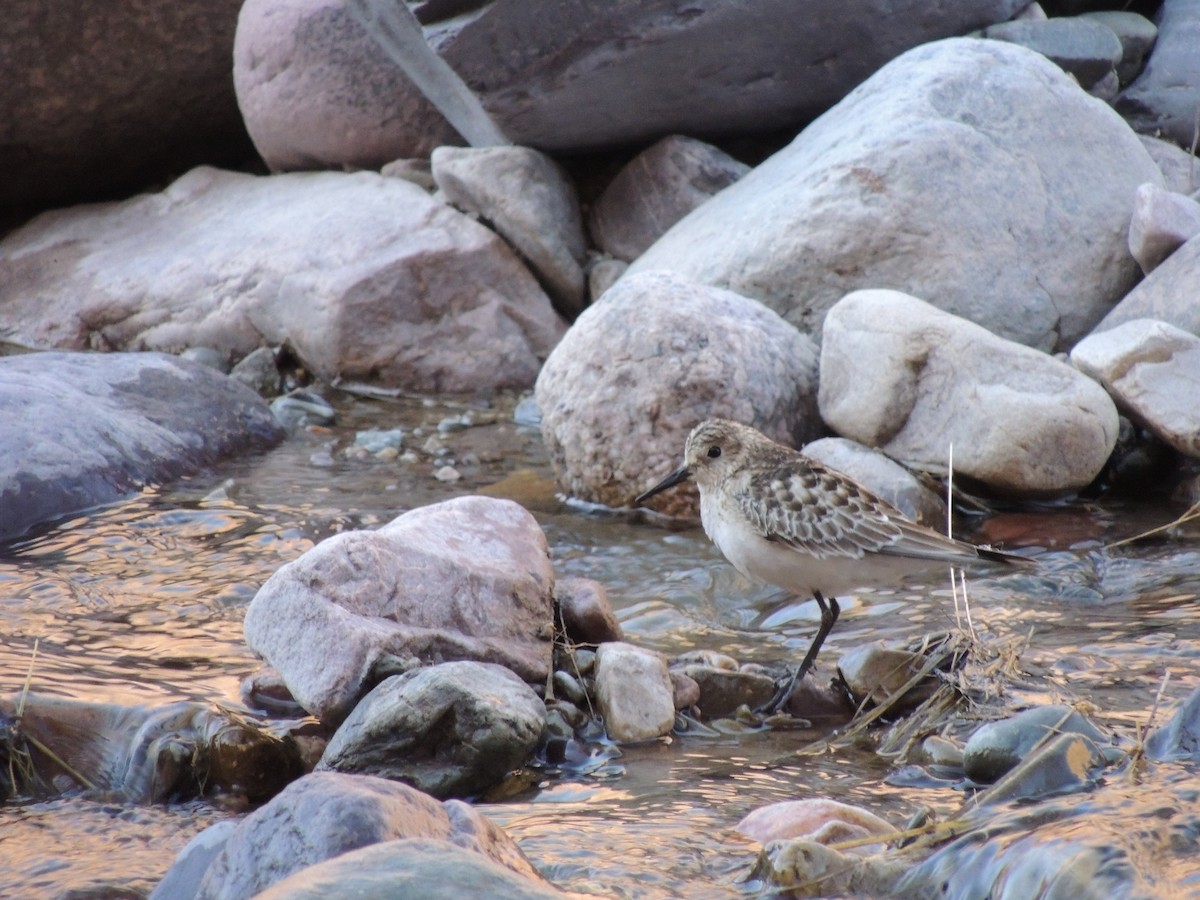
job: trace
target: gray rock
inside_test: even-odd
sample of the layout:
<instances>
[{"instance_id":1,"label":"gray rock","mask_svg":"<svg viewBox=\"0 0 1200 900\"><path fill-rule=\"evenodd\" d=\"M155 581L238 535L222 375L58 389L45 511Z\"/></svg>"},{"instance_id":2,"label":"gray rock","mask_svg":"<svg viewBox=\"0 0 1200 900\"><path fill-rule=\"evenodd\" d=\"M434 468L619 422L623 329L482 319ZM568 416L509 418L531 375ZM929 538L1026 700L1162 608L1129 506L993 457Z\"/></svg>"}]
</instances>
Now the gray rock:
<instances>
[{"instance_id":1,"label":"gray rock","mask_svg":"<svg viewBox=\"0 0 1200 900\"><path fill-rule=\"evenodd\" d=\"M1200 337L1163 322L1145 319L1132 321L1085 338L1071 351L1071 361L1079 370L1101 383L1124 413L1179 452L1192 457L1200 457L1200 364Z\"/></svg>"},{"instance_id":2,"label":"gray rock","mask_svg":"<svg viewBox=\"0 0 1200 900\"><path fill-rule=\"evenodd\" d=\"M678 672L696 682L699 688L699 697L695 704L699 706L702 715L707 719L712 719L730 716L741 706L747 706L753 710L765 706L772 698L775 692L775 680L765 675L717 668L703 665L692 664L683 666Z\"/></svg>"},{"instance_id":3,"label":"gray rock","mask_svg":"<svg viewBox=\"0 0 1200 900\"><path fill-rule=\"evenodd\" d=\"M1074 735L1084 737L1094 744L1107 743L1106 738L1090 721L1070 707L1056 704L1029 709L1003 720L987 723L976 730L967 741L963 751L963 765L967 775L978 783L992 784L1017 767L1038 744L1049 737Z\"/></svg>"},{"instance_id":4,"label":"gray rock","mask_svg":"<svg viewBox=\"0 0 1200 900\"><path fill-rule=\"evenodd\" d=\"M230 372L231 378L245 385L263 397L276 397L282 388L282 378L277 365L274 351L267 347L260 347L249 354L237 363Z\"/></svg>"},{"instance_id":5,"label":"gray rock","mask_svg":"<svg viewBox=\"0 0 1200 900\"><path fill-rule=\"evenodd\" d=\"M1163 185L1166 190L1181 194L1192 195L1200 190L1200 160L1175 144L1147 135L1139 135L1140 140L1163 174Z\"/></svg>"},{"instance_id":6,"label":"gray rock","mask_svg":"<svg viewBox=\"0 0 1200 900\"><path fill-rule=\"evenodd\" d=\"M1079 734L1059 734L1038 748L990 787L976 795L975 802L981 806L1040 798L1091 787L1095 783L1096 773L1105 766L1105 757L1091 740Z\"/></svg>"},{"instance_id":7,"label":"gray rock","mask_svg":"<svg viewBox=\"0 0 1200 900\"><path fill-rule=\"evenodd\" d=\"M285 436L258 395L208 367L158 353L100 354L50 352L0 357L0 539L16 537L38 523L136 493L145 484L167 482L207 467L226 457L267 448Z\"/></svg>"},{"instance_id":8,"label":"gray rock","mask_svg":"<svg viewBox=\"0 0 1200 900\"><path fill-rule=\"evenodd\" d=\"M189 347L179 354L181 358L208 366L224 374L230 374L230 364L225 355L210 347Z\"/></svg>"},{"instance_id":9,"label":"gray rock","mask_svg":"<svg viewBox=\"0 0 1200 900\"><path fill-rule=\"evenodd\" d=\"M1195 51L1200 44L1200 0L1165 0L1158 9L1156 20L1158 28L1157 39L1142 73L1117 99L1116 108L1137 131L1163 136L1182 147L1190 146L1194 136L1197 98L1200 94L1200 55Z\"/></svg>"},{"instance_id":10,"label":"gray rock","mask_svg":"<svg viewBox=\"0 0 1200 900\"><path fill-rule=\"evenodd\" d=\"M558 579L555 584L555 602L568 640L573 643L594 644L623 640L623 632L603 585L591 579L570 577Z\"/></svg>"},{"instance_id":11,"label":"gray rock","mask_svg":"<svg viewBox=\"0 0 1200 900\"><path fill-rule=\"evenodd\" d=\"M1161 263L1095 326L1094 333L1108 330L1135 319L1154 319L1166 322L1192 334L1200 334L1200 305L1196 301L1195 287L1200 277L1200 236L1196 236L1177 249Z\"/></svg>"},{"instance_id":12,"label":"gray rock","mask_svg":"<svg viewBox=\"0 0 1200 900\"><path fill-rule=\"evenodd\" d=\"M1095 10L1082 13L1082 17L1099 23L1111 29L1120 42L1122 50L1121 59L1116 68L1117 74L1122 85L1128 84L1140 73L1146 56L1155 43L1157 36L1157 28L1149 19L1137 13L1126 10Z\"/></svg>"},{"instance_id":13,"label":"gray rock","mask_svg":"<svg viewBox=\"0 0 1200 900\"><path fill-rule=\"evenodd\" d=\"M1148 274L1183 244L1200 233L1200 203L1190 197L1166 190L1154 184L1145 184L1138 188L1129 231L1129 249L1143 271Z\"/></svg>"},{"instance_id":14,"label":"gray rock","mask_svg":"<svg viewBox=\"0 0 1200 900\"><path fill-rule=\"evenodd\" d=\"M811 442L803 447L804 454L850 477L893 505L910 518L935 529L944 529L946 521L946 505L944 499L924 484L905 468L882 453L847 438L827 437Z\"/></svg>"},{"instance_id":15,"label":"gray rock","mask_svg":"<svg viewBox=\"0 0 1200 900\"><path fill-rule=\"evenodd\" d=\"M330 740L317 769L375 775L402 781L438 798L465 797L481 793L527 762L537 745L545 724L545 706L531 688L509 670L497 665L463 661L424 667L384 680L362 699Z\"/></svg>"},{"instance_id":16,"label":"gray rock","mask_svg":"<svg viewBox=\"0 0 1200 900\"><path fill-rule=\"evenodd\" d=\"M459 898L486 897L490 900L559 900L567 896L538 877L514 872L480 854L440 840L412 838L377 844L349 852L302 870L257 895L255 900L326 900L331 897L352 897L356 900L455 900Z\"/></svg>"},{"instance_id":17,"label":"gray rock","mask_svg":"<svg viewBox=\"0 0 1200 900\"><path fill-rule=\"evenodd\" d=\"M201 900L243 900L306 867L365 846L398 839L428 839L446 841L488 859L524 876L541 879L515 843L478 811L456 799L442 803L409 786L371 776L318 772L296 780L261 808L242 819L204 875L195 896Z\"/></svg>"},{"instance_id":18,"label":"gray rock","mask_svg":"<svg viewBox=\"0 0 1200 900\"><path fill-rule=\"evenodd\" d=\"M775 439L797 445L819 434L820 422L816 412L816 348L812 341L757 302L668 273L645 273L624 279L581 315L541 369L534 393L542 414L542 434L560 486L574 497L615 507L625 506L652 482L677 466L687 434L702 419L718 415L751 424ZM650 503L656 509L678 515L695 514L698 508L694 487L665 493Z\"/></svg>"},{"instance_id":19,"label":"gray rock","mask_svg":"<svg viewBox=\"0 0 1200 900\"><path fill-rule=\"evenodd\" d=\"M762 0L750 6L717 4L700 8L670 0L614 4L574 0L564 3L505 3L455 5L423 4L417 11L429 43L480 97L484 106L514 143L548 151L592 149L649 142L668 134L732 134L798 126L823 111L890 58L917 44L1008 19L1025 0L968 0L950 5L911 4L885 9L872 2L826 0L795 16L792 0ZM457 142L453 131L339 2L331 0L251 0L242 7L233 57L234 81L246 126L271 169L377 167L400 157L426 156L436 146Z\"/></svg>"},{"instance_id":20,"label":"gray rock","mask_svg":"<svg viewBox=\"0 0 1200 900\"><path fill-rule=\"evenodd\" d=\"M181 850L166 875L150 894L149 900L194 900L203 876L217 856L222 852L228 840L239 824L232 820L224 820L213 825L198 834Z\"/></svg>"},{"instance_id":21,"label":"gray rock","mask_svg":"<svg viewBox=\"0 0 1200 900\"><path fill-rule=\"evenodd\" d=\"M828 313L822 350L819 395L822 418L838 433L879 449L910 466L935 472L946 471L949 445L954 445L954 470L1000 491L1029 495L1050 494L1081 488L1094 480L1111 454L1118 434L1118 413L1104 389L1066 364L1036 350L997 337L977 325L941 311L920 300L895 291L859 291L847 296Z\"/></svg>"},{"instance_id":22,"label":"gray rock","mask_svg":"<svg viewBox=\"0 0 1200 900\"><path fill-rule=\"evenodd\" d=\"M140 2L111 7L99 2L46 7L37 0L15 0L5 5L6 26L0 34L0 57L11 76L0 83L0 109L4 110L5 129L0 151L0 210L37 209L142 190L197 163L242 164L252 153L228 74L240 0L190 3Z\"/></svg>"},{"instance_id":23,"label":"gray rock","mask_svg":"<svg viewBox=\"0 0 1200 900\"><path fill-rule=\"evenodd\" d=\"M995 41L953 38L913 49L876 73L779 152L682 220L633 264L624 278L659 267L758 299L806 332L818 334L826 311L849 291L883 285L933 300L941 308L982 325L1000 336L1044 350L1068 350L1133 284L1140 273L1125 246L1133 192L1143 181L1158 182L1162 176L1139 141L1111 109L1083 93L1059 68L1026 48Z\"/></svg>"},{"instance_id":24,"label":"gray rock","mask_svg":"<svg viewBox=\"0 0 1200 900\"><path fill-rule=\"evenodd\" d=\"M467 212L476 213L521 253L541 281L560 312L573 319L584 307L584 264L587 255L582 220L575 189L561 168L547 156L527 147L464 148L445 146L435 149L431 157L433 178L447 200Z\"/></svg>"},{"instance_id":25,"label":"gray rock","mask_svg":"<svg viewBox=\"0 0 1200 900\"><path fill-rule=\"evenodd\" d=\"M376 531L348 531L329 538L279 570L262 586L247 610L244 625L247 642L281 673L293 695L303 707L327 722L341 722L359 698L383 678L406 668L405 658L433 662L461 659L500 663L531 682L544 682L551 668L554 578L545 537L534 517L513 501L468 496L409 511Z\"/></svg>"},{"instance_id":26,"label":"gray rock","mask_svg":"<svg viewBox=\"0 0 1200 900\"><path fill-rule=\"evenodd\" d=\"M597 699L608 737L620 743L631 743L653 740L669 733L673 727L675 710L673 686L666 661L660 654L625 643L614 642L600 645L597 652L595 683Z\"/></svg>"},{"instance_id":27,"label":"gray rock","mask_svg":"<svg viewBox=\"0 0 1200 900\"><path fill-rule=\"evenodd\" d=\"M749 167L709 144L679 135L673 135L662 139L632 159L611 181L592 207L588 220L589 231L596 246L620 260L633 261L681 218L749 171Z\"/></svg>"},{"instance_id":28,"label":"gray rock","mask_svg":"<svg viewBox=\"0 0 1200 900\"><path fill-rule=\"evenodd\" d=\"M1038 21L1023 20L1000 23L982 30L985 38L1019 44L1042 54L1075 77L1085 90L1090 90L1112 72L1123 57L1123 47L1113 30L1101 22L1082 17L1064 17Z\"/></svg>"},{"instance_id":29,"label":"gray rock","mask_svg":"<svg viewBox=\"0 0 1200 900\"><path fill-rule=\"evenodd\" d=\"M48 212L0 241L0 331L29 345L73 349L153 349L171 351L202 344L237 359L262 346L289 343L308 369L321 379L362 378L417 391L472 391L529 386L565 326L513 250L493 233L407 182L370 173L317 172L265 178L199 167L162 191L120 203Z\"/></svg>"}]
</instances>

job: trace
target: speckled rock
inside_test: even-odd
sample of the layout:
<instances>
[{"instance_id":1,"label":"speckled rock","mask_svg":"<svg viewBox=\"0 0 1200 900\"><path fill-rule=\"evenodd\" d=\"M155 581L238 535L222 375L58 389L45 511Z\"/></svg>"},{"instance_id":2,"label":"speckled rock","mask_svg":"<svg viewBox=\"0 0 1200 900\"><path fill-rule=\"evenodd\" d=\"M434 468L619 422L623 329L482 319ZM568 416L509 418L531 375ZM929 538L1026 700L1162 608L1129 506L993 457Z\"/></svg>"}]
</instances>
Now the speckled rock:
<instances>
[{"instance_id":1,"label":"speckled rock","mask_svg":"<svg viewBox=\"0 0 1200 900\"><path fill-rule=\"evenodd\" d=\"M997 41L953 39L924 44L889 63L806 129L788 146L680 221L634 263L624 277L663 268L760 300L805 332L818 335L826 312L848 291L884 286L922 297L1005 338L1045 350L1069 350L1134 283L1140 274L1125 245L1134 190L1145 181L1161 183L1161 174L1136 136L1111 108L1086 94L1059 68L1031 50Z\"/></svg>"},{"instance_id":2,"label":"speckled rock","mask_svg":"<svg viewBox=\"0 0 1200 900\"><path fill-rule=\"evenodd\" d=\"M855 291L836 305L827 317L821 357L820 406L823 419L839 433L879 449L908 465L937 472L946 470L949 445L953 443L955 471L999 490L1022 494L1050 494L1084 487L1094 479L1110 456L1118 434L1118 414L1110 398L1098 384L1052 356L998 337L976 325L897 291Z\"/></svg>"},{"instance_id":3,"label":"speckled rock","mask_svg":"<svg viewBox=\"0 0 1200 900\"><path fill-rule=\"evenodd\" d=\"M1100 382L1113 397L1120 409L1169 445L1187 456L1200 457L1200 364L1200 337L1160 321L1142 319L1129 321L1112 329L1094 334L1083 340L1071 352L1071 362L1081 371Z\"/></svg>"},{"instance_id":4,"label":"speckled rock","mask_svg":"<svg viewBox=\"0 0 1200 900\"><path fill-rule=\"evenodd\" d=\"M502 664L530 682L544 682L551 668L554 576L544 533L532 515L513 501L467 496L410 511L375 531L346 531L324 541L274 573L260 589L246 612L244 626L247 642L280 672L294 697L307 710L327 722L342 722L359 698L386 676L408 670L417 659L429 662L463 659Z\"/></svg>"},{"instance_id":5,"label":"speckled rock","mask_svg":"<svg viewBox=\"0 0 1200 900\"><path fill-rule=\"evenodd\" d=\"M617 507L628 505L636 495L677 466L688 432L706 417L721 416L751 424L773 438L795 446L817 435L821 427L816 411L816 349L812 341L757 302L668 273L646 273L622 280L580 316L550 357L536 381L535 396L542 413L542 434L559 483L573 497ZM656 496L650 506L675 515L694 515L698 509L694 486Z\"/></svg>"}]
</instances>

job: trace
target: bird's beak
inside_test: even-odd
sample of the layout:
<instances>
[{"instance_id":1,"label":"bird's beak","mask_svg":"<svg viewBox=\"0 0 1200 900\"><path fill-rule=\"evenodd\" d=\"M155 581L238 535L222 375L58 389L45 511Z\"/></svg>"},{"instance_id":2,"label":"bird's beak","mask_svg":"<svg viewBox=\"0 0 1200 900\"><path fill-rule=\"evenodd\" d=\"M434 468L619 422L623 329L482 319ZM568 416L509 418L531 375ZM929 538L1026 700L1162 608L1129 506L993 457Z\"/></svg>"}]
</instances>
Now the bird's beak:
<instances>
[{"instance_id":1,"label":"bird's beak","mask_svg":"<svg viewBox=\"0 0 1200 900\"><path fill-rule=\"evenodd\" d=\"M676 470L669 475L653 487L641 494L635 498L635 504L640 504L657 494L674 486L686 480L692 475L686 465Z\"/></svg>"}]
</instances>

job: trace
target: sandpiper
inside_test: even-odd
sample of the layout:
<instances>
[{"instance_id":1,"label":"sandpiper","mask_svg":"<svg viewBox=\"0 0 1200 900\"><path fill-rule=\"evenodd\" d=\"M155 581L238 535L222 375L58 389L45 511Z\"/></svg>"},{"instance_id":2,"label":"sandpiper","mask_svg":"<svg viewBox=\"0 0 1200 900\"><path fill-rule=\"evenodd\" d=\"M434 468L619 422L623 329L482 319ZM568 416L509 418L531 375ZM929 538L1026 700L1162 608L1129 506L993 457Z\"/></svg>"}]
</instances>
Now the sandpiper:
<instances>
[{"instance_id":1,"label":"sandpiper","mask_svg":"<svg viewBox=\"0 0 1200 900\"><path fill-rule=\"evenodd\" d=\"M707 535L742 574L815 599L821 611L821 622L811 646L791 680L792 684L811 668L840 611L836 596L851 588L887 585L939 563L957 566L985 561L1028 563L1025 559L946 537L905 517L899 510L847 476L770 439L751 427L722 419L710 419L697 426L687 438L683 465L634 500L637 504L692 477L700 490L702 524Z\"/></svg>"}]
</instances>

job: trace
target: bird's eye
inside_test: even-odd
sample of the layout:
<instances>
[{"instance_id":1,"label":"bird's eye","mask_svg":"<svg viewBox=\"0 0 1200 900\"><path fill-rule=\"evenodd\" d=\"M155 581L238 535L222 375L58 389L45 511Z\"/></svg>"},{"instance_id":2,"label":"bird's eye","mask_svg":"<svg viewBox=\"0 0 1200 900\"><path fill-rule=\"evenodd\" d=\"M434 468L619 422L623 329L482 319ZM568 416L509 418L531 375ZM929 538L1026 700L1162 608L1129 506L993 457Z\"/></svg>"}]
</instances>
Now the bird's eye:
<instances>
[{"instance_id":1,"label":"bird's eye","mask_svg":"<svg viewBox=\"0 0 1200 900\"><path fill-rule=\"evenodd\" d=\"M712 459L720 458L722 451L720 447L714 445L709 448L707 452L707 456Z\"/></svg>"}]
</instances>

